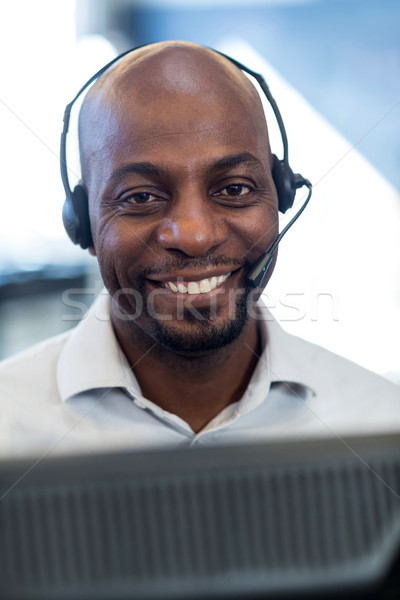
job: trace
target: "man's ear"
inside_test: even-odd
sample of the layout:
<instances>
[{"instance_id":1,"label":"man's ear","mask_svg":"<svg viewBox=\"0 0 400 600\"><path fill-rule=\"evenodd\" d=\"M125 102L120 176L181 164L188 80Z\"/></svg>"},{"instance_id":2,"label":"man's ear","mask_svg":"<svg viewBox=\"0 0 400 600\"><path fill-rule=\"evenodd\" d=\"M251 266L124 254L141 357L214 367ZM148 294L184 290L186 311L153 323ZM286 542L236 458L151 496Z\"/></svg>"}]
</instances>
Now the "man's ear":
<instances>
[{"instance_id":1,"label":"man's ear","mask_svg":"<svg viewBox=\"0 0 400 600\"><path fill-rule=\"evenodd\" d=\"M95 257L97 256L97 255L94 245L90 245L88 248L89 254Z\"/></svg>"}]
</instances>

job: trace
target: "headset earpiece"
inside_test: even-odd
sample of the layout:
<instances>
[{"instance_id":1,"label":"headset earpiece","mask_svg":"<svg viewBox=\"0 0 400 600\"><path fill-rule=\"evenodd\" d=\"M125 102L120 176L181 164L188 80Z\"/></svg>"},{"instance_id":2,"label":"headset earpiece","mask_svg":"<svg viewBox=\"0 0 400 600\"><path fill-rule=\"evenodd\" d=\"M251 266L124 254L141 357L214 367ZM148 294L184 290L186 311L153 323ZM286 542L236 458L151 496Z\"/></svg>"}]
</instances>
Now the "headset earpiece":
<instances>
[{"instance_id":1,"label":"headset earpiece","mask_svg":"<svg viewBox=\"0 0 400 600\"><path fill-rule=\"evenodd\" d=\"M285 164L284 160L280 160L274 153L273 158L272 174L278 197L279 205L279 211L284 214L293 204L296 191L296 187L294 185L294 175L289 165Z\"/></svg>"},{"instance_id":2,"label":"headset earpiece","mask_svg":"<svg viewBox=\"0 0 400 600\"><path fill-rule=\"evenodd\" d=\"M93 244L91 232L88 205L88 198L85 190L82 185L78 184L71 193L67 197L63 206L62 216L65 229L72 242L81 246L84 250Z\"/></svg>"},{"instance_id":3,"label":"headset earpiece","mask_svg":"<svg viewBox=\"0 0 400 600\"><path fill-rule=\"evenodd\" d=\"M279 205L279 212L284 213L293 206L297 188L298 189L310 183L299 174L295 174L285 160L278 159L276 155L273 154L273 159L272 174L278 197Z\"/></svg>"}]
</instances>

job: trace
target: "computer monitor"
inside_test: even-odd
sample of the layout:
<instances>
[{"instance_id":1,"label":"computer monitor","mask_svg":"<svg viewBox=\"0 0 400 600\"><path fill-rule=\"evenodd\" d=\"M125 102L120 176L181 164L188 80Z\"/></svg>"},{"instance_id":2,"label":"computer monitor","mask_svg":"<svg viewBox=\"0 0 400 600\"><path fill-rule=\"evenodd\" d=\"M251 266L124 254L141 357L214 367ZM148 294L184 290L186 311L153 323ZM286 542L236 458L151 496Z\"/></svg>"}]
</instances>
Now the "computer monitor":
<instances>
[{"instance_id":1,"label":"computer monitor","mask_svg":"<svg viewBox=\"0 0 400 600\"><path fill-rule=\"evenodd\" d=\"M279 442L186 450L164 450L76 456L2 461L0 465L0 596L1 600L71 600L176 599L325 598L329 597L400 598L400 437L390 436Z\"/></svg>"}]
</instances>

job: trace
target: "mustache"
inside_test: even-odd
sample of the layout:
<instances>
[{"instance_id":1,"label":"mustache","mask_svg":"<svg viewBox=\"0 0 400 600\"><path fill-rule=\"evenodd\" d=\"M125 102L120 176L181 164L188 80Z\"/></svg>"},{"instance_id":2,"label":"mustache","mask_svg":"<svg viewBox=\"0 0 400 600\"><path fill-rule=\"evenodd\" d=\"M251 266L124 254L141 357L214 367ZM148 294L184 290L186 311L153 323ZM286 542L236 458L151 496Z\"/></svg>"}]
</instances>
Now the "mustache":
<instances>
[{"instance_id":1,"label":"mustache","mask_svg":"<svg viewBox=\"0 0 400 600\"><path fill-rule=\"evenodd\" d=\"M177 256L166 261L156 267L144 267L141 270L141 277L145 278L173 271L184 270L187 268L197 268L199 269L208 267L231 266L237 266L238 268L244 266L247 270L251 266L249 261L245 261L219 254L220 255L212 255L210 254L197 257Z\"/></svg>"}]
</instances>

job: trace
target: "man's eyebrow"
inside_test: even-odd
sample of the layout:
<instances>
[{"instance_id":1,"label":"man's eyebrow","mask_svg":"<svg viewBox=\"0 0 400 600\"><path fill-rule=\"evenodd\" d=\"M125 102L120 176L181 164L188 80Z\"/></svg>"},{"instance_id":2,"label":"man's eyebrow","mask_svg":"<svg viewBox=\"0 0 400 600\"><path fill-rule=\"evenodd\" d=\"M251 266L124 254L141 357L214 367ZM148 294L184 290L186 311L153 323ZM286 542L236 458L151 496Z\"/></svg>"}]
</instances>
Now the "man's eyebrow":
<instances>
[{"instance_id":1,"label":"man's eyebrow","mask_svg":"<svg viewBox=\"0 0 400 600\"><path fill-rule=\"evenodd\" d=\"M149 162L132 162L121 165L113 172L105 184L116 184L123 180L126 175L135 174L159 178L166 177L166 173L164 169ZM225 156L212 163L210 169L213 172L221 171L230 169L240 165L246 165L254 167L259 170L266 170L261 161L252 154L248 152L244 152L238 154Z\"/></svg>"},{"instance_id":2,"label":"man's eyebrow","mask_svg":"<svg viewBox=\"0 0 400 600\"><path fill-rule=\"evenodd\" d=\"M126 175L135 174L143 175L153 177L161 177L166 175L163 169L149 162L132 162L122 165L113 172L107 181L107 185L111 184L115 184L123 180Z\"/></svg>"},{"instance_id":3,"label":"man's eyebrow","mask_svg":"<svg viewBox=\"0 0 400 600\"><path fill-rule=\"evenodd\" d=\"M212 164L211 171L218 171L227 170L234 167L242 165L254 167L263 171L265 171L265 167L259 159L252 154L248 152L243 152L243 153L232 155L226 156L219 159Z\"/></svg>"}]
</instances>

